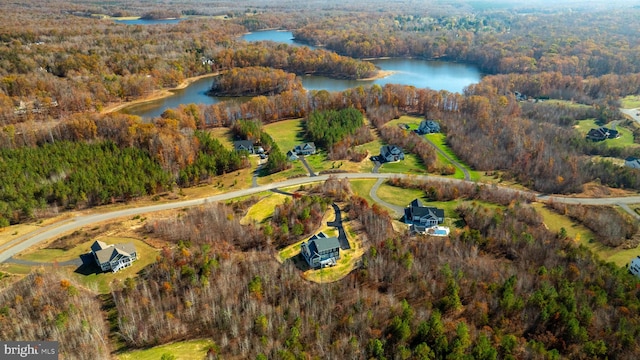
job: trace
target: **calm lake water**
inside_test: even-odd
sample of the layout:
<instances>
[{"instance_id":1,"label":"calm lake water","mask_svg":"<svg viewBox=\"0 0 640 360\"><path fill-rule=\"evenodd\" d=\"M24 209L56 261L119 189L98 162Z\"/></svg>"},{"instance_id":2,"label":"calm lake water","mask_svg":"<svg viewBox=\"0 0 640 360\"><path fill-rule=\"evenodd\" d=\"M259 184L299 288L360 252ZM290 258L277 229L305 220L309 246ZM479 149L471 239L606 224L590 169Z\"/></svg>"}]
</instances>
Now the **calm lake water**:
<instances>
[{"instance_id":1,"label":"calm lake water","mask_svg":"<svg viewBox=\"0 0 640 360\"><path fill-rule=\"evenodd\" d=\"M390 83L414 86L418 88L429 88L435 90L446 90L452 92L461 92L465 86L480 82L481 74L477 68L471 65L458 63L412 59L396 58L392 59L379 59L370 61L382 70L394 71L393 75L383 78L369 81L351 80L339 80L316 76L302 76L302 82L305 89L310 90L316 90L341 91L362 85L367 86L375 84L384 85ZM194 82L185 89L175 91L173 96L155 101L128 107L122 112L147 118L158 117L168 108L176 108L181 104L195 103L200 104L214 104L226 99L207 96L206 92L210 88L212 80L208 77ZM249 41L271 40L297 46L307 46L293 41L293 34L288 31L263 31L243 35L243 39Z\"/></svg>"}]
</instances>

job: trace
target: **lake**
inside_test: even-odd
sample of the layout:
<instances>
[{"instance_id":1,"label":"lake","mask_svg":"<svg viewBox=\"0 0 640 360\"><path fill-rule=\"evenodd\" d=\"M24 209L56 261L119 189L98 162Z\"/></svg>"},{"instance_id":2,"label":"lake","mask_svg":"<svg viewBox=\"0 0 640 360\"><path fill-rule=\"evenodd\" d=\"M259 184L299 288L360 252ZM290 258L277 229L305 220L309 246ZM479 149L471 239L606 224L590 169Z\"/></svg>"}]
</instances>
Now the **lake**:
<instances>
[{"instance_id":1,"label":"lake","mask_svg":"<svg viewBox=\"0 0 640 360\"><path fill-rule=\"evenodd\" d=\"M362 85L367 86L375 84L383 85L391 83L414 86L418 88L429 88L435 90L446 90L450 92L461 92L466 86L479 82L482 76L479 70L474 66L466 64L440 61L432 61L416 59L394 58L370 60L380 69L394 72L388 77L372 80L339 80L318 76L301 76L304 88L308 90L318 90L341 91ZM181 104L195 103L200 104L215 104L225 99L207 96L206 94L212 81L209 77L194 82L185 89L174 91L174 96L129 107L122 112L147 118L156 117L169 108L176 108ZM242 38L248 41L257 41L270 40L285 43L296 46L308 46L293 40L293 34L289 31L282 31L270 30L245 34Z\"/></svg>"}]
</instances>

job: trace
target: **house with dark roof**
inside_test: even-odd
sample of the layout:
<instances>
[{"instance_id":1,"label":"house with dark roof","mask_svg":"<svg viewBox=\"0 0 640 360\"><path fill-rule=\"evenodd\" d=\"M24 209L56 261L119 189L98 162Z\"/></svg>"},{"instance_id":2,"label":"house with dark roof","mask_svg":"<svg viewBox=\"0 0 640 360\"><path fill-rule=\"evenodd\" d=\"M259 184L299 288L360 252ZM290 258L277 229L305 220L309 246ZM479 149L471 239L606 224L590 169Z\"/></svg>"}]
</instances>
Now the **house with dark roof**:
<instances>
[{"instance_id":1,"label":"house with dark roof","mask_svg":"<svg viewBox=\"0 0 640 360\"><path fill-rule=\"evenodd\" d=\"M311 155L316 153L316 147L314 143L312 142L307 142L309 143L300 144L295 146L293 150L297 155Z\"/></svg>"},{"instance_id":2,"label":"house with dark roof","mask_svg":"<svg viewBox=\"0 0 640 360\"><path fill-rule=\"evenodd\" d=\"M116 272L131 265L137 258L137 253L134 244L132 243L107 244L101 241L95 241L91 246L91 251L97 264L101 269L103 271L109 271Z\"/></svg>"},{"instance_id":3,"label":"house with dark roof","mask_svg":"<svg viewBox=\"0 0 640 360\"><path fill-rule=\"evenodd\" d=\"M383 162L393 162L397 161L404 160L404 154L402 149L394 145L385 145L381 147L379 159Z\"/></svg>"},{"instance_id":4,"label":"house with dark roof","mask_svg":"<svg viewBox=\"0 0 640 360\"><path fill-rule=\"evenodd\" d=\"M590 129L586 137L590 140L595 141L602 141L608 139L614 139L620 136L618 131L613 129L609 129L605 127L601 127L597 129Z\"/></svg>"},{"instance_id":5,"label":"house with dark roof","mask_svg":"<svg viewBox=\"0 0 640 360\"><path fill-rule=\"evenodd\" d=\"M427 229L436 226L444 222L444 210L434 207L425 207L419 199L414 199L405 209L405 223L409 224L412 231L425 233Z\"/></svg>"},{"instance_id":6,"label":"house with dark roof","mask_svg":"<svg viewBox=\"0 0 640 360\"><path fill-rule=\"evenodd\" d=\"M417 130L416 131L417 134L421 135L433 133L439 133L440 131L440 125L436 122L433 120L422 120Z\"/></svg>"},{"instance_id":7,"label":"house with dark roof","mask_svg":"<svg viewBox=\"0 0 640 360\"><path fill-rule=\"evenodd\" d=\"M236 151L248 151L250 154L254 154L254 146L252 142L248 140L241 140L239 141L234 141L233 143L235 152Z\"/></svg>"},{"instance_id":8,"label":"house with dark roof","mask_svg":"<svg viewBox=\"0 0 640 360\"><path fill-rule=\"evenodd\" d=\"M625 159L625 166L629 167L634 168L640 169L640 158L633 157L629 157Z\"/></svg>"},{"instance_id":9,"label":"house with dark roof","mask_svg":"<svg viewBox=\"0 0 640 360\"><path fill-rule=\"evenodd\" d=\"M313 235L308 241L301 244L301 253L311 268L316 269L336 265L337 261L340 257L340 245L339 240L335 237L327 237L327 235L321 232L316 235Z\"/></svg>"}]
</instances>

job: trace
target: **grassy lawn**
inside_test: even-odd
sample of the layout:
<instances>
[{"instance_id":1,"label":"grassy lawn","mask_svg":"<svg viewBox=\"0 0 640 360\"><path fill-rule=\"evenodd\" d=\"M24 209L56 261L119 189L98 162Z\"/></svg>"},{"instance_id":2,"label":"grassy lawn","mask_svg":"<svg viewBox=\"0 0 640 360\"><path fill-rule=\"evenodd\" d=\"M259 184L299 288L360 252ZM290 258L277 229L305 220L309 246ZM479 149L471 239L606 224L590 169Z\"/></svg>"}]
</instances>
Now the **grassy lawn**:
<instances>
[{"instance_id":1,"label":"grassy lawn","mask_svg":"<svg viewBox=\"0 0 640 360\"><path fill-rule=\"evenodd\" d=\"M382 164L379 171L382 173L396 173L409 174L407 173L416 174L428 174L424 166L420 160L416 156L412 154L405 154L405 159L399 162L387 163Z\"/></svg>"},{"instance_id":2,"label":"grassy lawn","mask_svg":"<svg viewBox=\"0 0 640 360\"><path fill-rule=\"evenodd\" d=\"M241 223L246 224L253 222L261 223L273 215L274 210L276 205L282 204L287 196L285 195L274 193L270 193L265 196L257 203L252 206L249 210L246 215L241 221Z\"/></svg>"},{"instance_id":3,"label":"grassy lawn","mask_svg":"<svg viewBox=\"0 0 640 360\"><path fill-rule=\"evenodd\" d=\"M634 257L638 255L640 251L637 249L618 249L608 247L596 241L593 233L586 227L571 220L569 217L561 215L549 209L545 208L543 204L535 202L534 207L543 217L545 225L553 232L560 232L560 229L564 227L569 237L573 238L577 244L584 245L599 256L603 261L612 262L621 267L625 266Z\"/></svg>"},{"instance_id":4,"label":"grassy lawn","mask_svg":"<svg viewBox=\"0 0 640 360\"><path fill-rule=\"evenodd\" d=\"M461 160L457 156L449 147L446 143L446 138L445 134L439 133L434 134L429 134L425 135L428 139L432 141L435 145L453 159L463 166L469 173L472 181L478 181L481 177L480 173L471 169L471 167L466 164ZM464 179L464 175L460 169L456 168L456 173L452 176L459 179ZM439 159L446 164L451 164L447 159L443 157L438 153Z\"/></svg>"},{"instance_id":5,"label":"grassy lawn","mask_svg":"<svg viewBox=\"0 0 640 360\"><path fill-rule=\"evenodd\" d=\"M409 126L409 130L414 130L418 128L421 122L421 121L425 119L421 117L409 116L404 115L397 119L392 120L386 123L385 126L399 126L399 124L406 124Z\"/></svg>"},{"instance_id":6,"label":"grassy lawn","mask_svg":"<svg viewBox=\"0 0 640 360\"><path fill-rule=\"evenodd\" d=\"M131 266L116 273L94 273L84 274L75 272L75 269L69 271L71 276L82 285L92 290L102 294L110 292L110 283L117 280L123 280L129 277L136 277L139 272L145 267L155 262L158 251L140 240L129 238L106 237L99 239L109 244L124 242L133 242L137 250L138 258Z\"/></svg>"},{"instance_id":7,"label":"grassy lawn","mask_svg":"<svg viewBox=\"0 0 640 360\"><path fill-rule=\"evenodd\" d=\"M277 143L280 150L284 153L294 148L298 144L305 142L302 136L303 134L303 119L295 119L293 120L288 120L276 122L266 125L263 128L273 139Z\"/></svg>"},{"instance_id":8,"label":"grassy lawn","mask_svg":"<svg viewBox=\"0 0 640 360\"><path fill-rule=\"evenodd\" d=\"M616 139L610 139L604 140L604 144L610 147L636 147L639 145L634 143L633 135L632 131L626 128L621 126L617 126L616 130L619 130L620 137ZM578 121L576 128L579 132L585 136L589 130L595 128L599 128L600 126L596 124L595 119L588 119L584 120Z\"/></svg>"},{"instance_id":9,"label":"grassy lawn","mask_svg":"<svg viewBox=\"0 0 640 360\"><path fill-rule=\"evenodd\" d=\"M626 109L639 108L640 108L640 95L631 95L625 97L621 99L621 107Z\"/></svg>"},{"instance_id":10,"label":"grassy lawn","mask_svg":"<svg viewBox=\"0 0 640 360\"><path fill-rule=\"evenodd\" d=\"M423 196L425 195L423 191L418 189L407 189L389 185L383 182L378 189L377 194L379 198L388 203L398 206L405 207L413 200L417 198L422 201Z\"/></svg>"},{"instance_id":11,"label":"grassy lawn","mask_svg":"<svg viewBox=\"0 0 640 360\"><path fill-rule=\"evenodd\" d=\"M215 128L206 131L211 135L211 136L220 142L225 148L229 150L233 149L233 143L231 131L229 128L223 127Z\"/></svg>"},{"instance_id":12,"label":"grassy lawn","mask_svg":"<svg viewBox=\"0 0 640 360\"><path fill-rule=\"evenodd\" d=\"M122 360L158 360L165 354L170 354L174 355L176 360L200 360L205 358L209 347L214 345L214 341L201 339L202 340L192 340L173 343L158 346L147 349L130 351L117 355L117 359Z\"/></svg>"},{"instance_id":13,"label":"grassy lawn","mask_svg":"<svg viewBox=\"0 0 640 360\"><path fill-rule=\"evenodd\" d=\"M351 180L350 182L352 191L359 196L367 200L369 204L373 204L374 202L372 198L369 195L371 189L376 182L376 179L365 179L361 180Z\"/></svg>"}]
</instances>

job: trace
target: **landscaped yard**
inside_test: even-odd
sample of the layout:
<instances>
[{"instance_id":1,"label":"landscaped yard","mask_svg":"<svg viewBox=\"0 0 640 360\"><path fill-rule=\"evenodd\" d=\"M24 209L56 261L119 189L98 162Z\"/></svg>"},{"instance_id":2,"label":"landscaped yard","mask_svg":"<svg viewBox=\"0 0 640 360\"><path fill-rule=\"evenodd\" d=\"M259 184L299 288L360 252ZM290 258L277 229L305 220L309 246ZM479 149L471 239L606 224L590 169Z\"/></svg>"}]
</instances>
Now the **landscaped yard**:
<instances>
[{"instance_id":1,"label":"landscaped yard","mask_svg":"<svg viewBox=\"0 0 640 360\"><path fill-rule=\"evenodd\" d=\"M618 125L615 129L619 131L620 137L616 139L608 139L603 141L604 144L610 147L636 147L640 145L634 143L634 140L632 131L626 128ZM599 128L600 126L596 124L595 119L589 119L578 121L577 130L586 137L586 135L590 129ZM610 128L612 125L606 125L604 126Z\"/></svg>"},{"instance_id":2,"label":"landscaped yard","mask_svg":"<svg viewBox=\"0 0 640 360\"><path fill-rule=\"evenodd\" d=\"M303 277L311 281L319 283L327 283L337 281L345 277L354 269L364 253L364 248L361 242L354 235L350 230L348 222L344 222L343 224L351 249L347 250L340 250L340 258L335 266L321 269L314 270L310 269L304 272Z\"/></svg>"},{"instance_id":3,"label":"landscaped yard","mask_svg":"<svg viewBox=\"0 0 640 360\"><path fill-rule=\"evenodd\" d=\"M409 188L403 188L390 185L386 183L382 183L378 189L377 196L384 201L391 204L398 206L404 207L408 206L411 201L417 198L423 201L424 193L422 190Z\"/></svg>"},{"instance_id":4,"label":"landscaped yard","mask_svg":"<svg viewBox=\"0 0 640 360\"><path fill-rule=\"evenodd\" d=\"M226 149L230 150L234 148L233 143L232 135L230 129L225 127L219 127L217 128L213 128L206 131L211 135L211 137L219 141Z\"/></svg>"},{"instance_id":5,"label":"landscaped yard","mask_svg":"<svg viewBox=\"0 0 640 360\"><path fill-rule=\"evenodd\" d=\"M133 242L136 248L138 259L129 267L115 273L108 272L104 273L93 273L86 274L75 272L76 269L69 270L70 275L77 281L84 286L101 294L108 293L112 282L117 280L122 281L129 277L136 277L139 272L147 266L155 262L158 250L137 239L108 237L98 239L108 244L112 244L124 242Z\"/></svg>"},{"instance_id":6,"label":"landscaped yard","mask_svg":"<svg viewBox=\"0 0 640 360\"><path fill-rule=\"evenodd\" d=\"M210 340L194 340L178 342L153 347L148 349L128 351L121 354L117 355L117 359L122 360L158 360L165 354L170 354L174 356L176 360L200 360L205 358L210 347L214 346L214 342Z\"/></svg>"},{"instance_id":7,"label":"landscaped yard","mask_svg":"<svg viewBox=\"0 0 640 360\"><path fill-rule=\"evenodd\" d=\"M405 154L405 159L401 161L389 163L383 163L379 171L379 172L384 173L421 174L428 174L424 166L420 160L416 156L412 154Z\"/></svg>"},{"instance_id":8,"label":"landscaped yard","mask_svg":"<svg viewBox=\"0 0 640 360\"><path fill-rule=\"evenodd\" d=\"M419 117L402 115L400 118L392 120L386 123L385 126L398 126L401 124L406 124L409 126L409 130L417 130L421 122L425 118Z\"/></svg>"}]
</instances>

